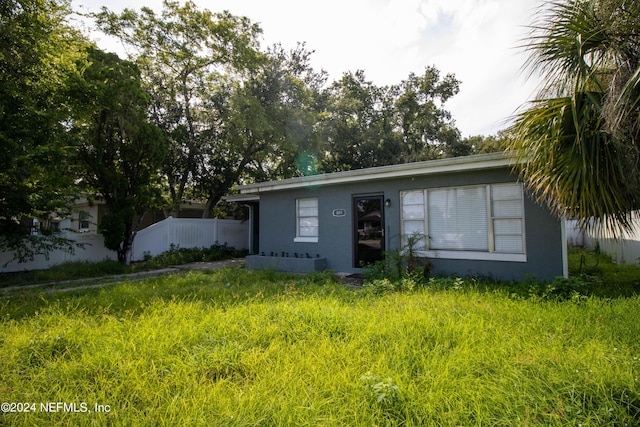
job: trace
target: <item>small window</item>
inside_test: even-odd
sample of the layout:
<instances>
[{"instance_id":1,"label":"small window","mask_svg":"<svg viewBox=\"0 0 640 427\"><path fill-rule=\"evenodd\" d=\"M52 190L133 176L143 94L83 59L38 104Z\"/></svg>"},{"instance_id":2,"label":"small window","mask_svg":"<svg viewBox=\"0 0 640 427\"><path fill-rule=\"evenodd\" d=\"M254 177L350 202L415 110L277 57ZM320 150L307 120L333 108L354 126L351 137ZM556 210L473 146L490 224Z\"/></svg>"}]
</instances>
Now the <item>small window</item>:
<instances>
[{"instance_id":1,"label":"small window","mask_svg":"<svg viewBox=\"0 0 640 427\"><path fill-rule=\"evenodd\" d=\"M296 222L297 226L295 242L317 242L319 233L318 204L318 199L315 198L296 199Z\"/></svg>"},{"instance_id":2,"label":"small window","mask_svg":"<svg viewBox=\"0 0 640 427\"><path fill-rule=\"evenodd\" d=\"M89 231L90 225L90 221L91 215L86 212L80 212L79 215L79 231Z\"/></svg>"}]
</instances>

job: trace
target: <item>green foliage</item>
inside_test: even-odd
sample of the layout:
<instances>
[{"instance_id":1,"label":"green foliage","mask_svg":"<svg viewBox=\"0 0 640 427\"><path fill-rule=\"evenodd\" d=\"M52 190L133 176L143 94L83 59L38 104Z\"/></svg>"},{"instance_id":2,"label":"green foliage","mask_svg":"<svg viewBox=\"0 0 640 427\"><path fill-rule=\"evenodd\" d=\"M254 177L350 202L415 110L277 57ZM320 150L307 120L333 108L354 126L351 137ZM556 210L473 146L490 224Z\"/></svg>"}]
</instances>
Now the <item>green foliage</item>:
<instances>
[{"instance_id":1,"label":"green foliage","mask_svg":"<svg viewBox=\"0 0 640 427\"><path fill-rule=\"evenodd\" d=\"M226 245L215 244L208 248L180 248L172 245L169 251L163 253L145 260L145 268L161 268L170 266L196 262L215 261L225 259L242 257L247 254L247 250L237 250Z\"/></svg>"},{"instance_id":2,"label":"green foliage","mask_svg":"<svg viewBox=\"0 0 640 427\"><path fill-rule=\"evenodd\" d=\"M96 277L111 275L123 274L133 272L131 266L125 266L116 261L108 260L97 262L70 262L57 265L45 270L34 270L21 272L7 273L0 274L0 280L2 287L7 286L15 286L47 283Z\"/></svg>"},{"instance_id":3,"label":"green foliage","mask_svg":"<svg viewBox=\"0 0 640 427\"><path fill-rule=\"evenodd\" d=\"M8 250L17 254L18 260L32 259L35 254L44 254L53 249L72 250L74 245L68 240L50 235L32 236L29 219L40 218L44 221L51 212L64 212L77 192L75 185L75 166L68 155L73 151L73 143L68 136L67 129L73 99L69 93L69 81L77 72L76 64L83 61L85 40L67 23L70 12L69 2L62 0L6 0L0 6L0 145L2 149L0 156L0 250Z\"/></svg>"},{"instance_id":4,"label":"green foliage","mask_svg":"<svg viewBox=\"0 0 640 427\"><path fill-rule=\"evenodd\" d=\"M13 286L35 284L43 284L49 282L57 282L98 277L134 273L142 271L158 269L189 263L222 260L232 258L240 258L246 256L246 250L240 250L224 245L215 244L208 248L180 248L172 246L170 250L155 256L147 256L144 261L137 262L127 266L115 261L107 260L99 262L76 262L60 264L45 270L35 270L26 272L8 273L0 273L0 283L4 286ZM319 273L321 277L317 280L322 280L326 273Z\"/></svg>"},{"instance_id":5,"label":"green foliage","mask_svg":"<svg viewBox=\"0 0 640 427\"><path fill-rule=\"evenodd\" d=\"M611 298L628 297L640 294L640 267L633 265L615 265L609 257L597 251L571 249L568 254L569 278L559 277L551 281L541 281L533 276L519 283L507 282L497 282L489 278L431 277L427 278L421 268L411 271L407 267L408 252L390 251L383 260L364 269L364 288L367 294L382 295L395 292L414 292L422 289L462 291L475 290L483 290L500 292L515 298L529 298L554 301L579 300L589 297Z\"/></svg>"},{"instance_id":6,"label":"green foliage","mask_svg":"<svg viewBox=\"0 0 640 427\"><path fill-rule=\"evenodd\" d=\"M374 409L380 409L388 421L392 423L402 423L402 400L400 392L400 388L391 377L382 378L371 372L368 372L359 378L365 390L366 395Z\"/></svg>"},{"instance_id":7,"label":"green foliage","mask_svg":"<svg viewBox=\"0 0 640 427\"><path fill-rule=\"evenodd\" d=\"M534 282L530 284L529 289L530 296L546 299L563 300L567 300L571 299L576 300L586 297L590 294L590 288L597 283L595 279L584 276L578 276L569 278L559 277L550 283L544 283Z\"/></svg>"},{"instance_id":8,"label":"green foliage","mask_svg":"<svg viewBox=\"0 0 640 427\"><path fill-rule=\"evenodd\" d=\"M195 177L197 181L196 194L207 200L207 205L215 205L236 183L247 180L256 181L287 178L301 174L314 174L317 168L313 153L316 146L313 128L317 120L314 105L317 88L324 76L314 72L309 64L310 54L302 44L289 52L279 46L268 49L262 60L254 65L245 78L232 81L224 85L213 107L207 114L215 115L217 120L215 132L211 132L210 149L206 149Z\"/></svg>"},{"instance_id":9,"label":"green foliage","mask_svg":"<svg viewBox=\"0 0 640 427\"><path fill-rule=\"evenodd\" d=\"M170 198L170 213L175 217L192 183L200 195L213 191L219 200L239 178L245 167L254 160L256 155L266 149L263 138L265 118L258 98L239 96L238 104L230 106L230 96L241 86L241 76L258 73L264 59L258 48L259 27L243 17L234 16L227 12L217 13L200 9L192 2L181 3L165 0L161 15L144 6L139 12L127 8L119 14L110 11L105 7L96 16L98 26L106 33L118 38L131 49L132 59L140 67L146 90L151 97L153 122L161 129L168 144L168 153L162 166ZM232 119L243 121L238 128L233 128ZM211 199L206 208L210 210L217 200ZM224 115L224 111L238 113L230 117ZM260 135L256 139L246 137L255 134Z\"/></svg>"},{"instance_id":10,"label":"green foliage","mask_svg":"<svg viewBox=\"0 0 640 427\"><path fill-rule=\"evenodd\" d=\"M441 106L459 91L459 83L453 75L440 76L440 72L434 67L426 67L423 75L411 74L398 85L379 87L366 80L364 71L359 70L354 73L345 73L340 80L333 82L322 94L325 112L320 123L321 144L319 148L321 169L325 172L331 172L440 158L445 156L470 154L471 149L466 150L459 146L464 145L449 113Z\"/></svg>"},{"instance_id":11,"label":"green foliage","mask_svg":"<svg viewBox=\"0 0 640 427\"><path fill-rule=\"evenodd\" d=\"M615 296L630 296L640 293L640 268L636 265L631 264L619 265L615 264L609 256L598 251L578 249L573 248L569 253L569 268L570 278L580 278L589 283L589 294L602 297Z\"/></svg>"},{"instance_id":12,"label":"green foliage","mask_svg":"<svg viewBox=\"0 0 640 427\"><path fill-rule=\"evenodd\" d=\"M80 145L78 152L78 163L81 168L82 183L89 193L95 192L104 199L108 211L101 219L97 229L105 238L105 247L116 251L120 262L128 264L133 240L137 231L136 221L140 219L149 208L157 204L160 197L159 188L154 185L159 179L159 171L166 152L166 146L160 129L147 121L148 97L142 89L139 71L133 63L119 59L117 55L103 52L94 48L89 48L88 53L89 64L75 86L80 98L75 126Z\"/></svg>"},{"instance_id":13,"label":"green foliage","mask_svg":"<svg viewBox=\"0 0 640 427\"><path fill-rule=\"evenodd\" d=\"M2 413L1 424L9 426L36 425L226 425L237 426L260 425L637 425L640 420L640 346L638 342L640 303L637 295L627 298L600 298L592 296L577 301L511 297L507 292L470 287L455 291L453 278L446 289L426 288L410 293L394 293L376 296L350 289L330 280L319 284L297 275L227 269L213 272L194 272L82 291L53 293L30 291L9 294L0 303L0 371L3 400L11 402L86 401L110 406L110 413Z\"/></svg>"},{"instance_id":14,"label":"green foliage","mask_svg":"<svg viewBox=\"0 0 640 427\"><path fill-rule=\"evenodd\" d=\"M429 259L419 257L418 250L424 246L420 243L428 237L421 233L417 232L404 237L403 245L401 249L385 251L385 257L381 260L375 263L365 266L363 273L366 288L373 293L378 294L394 290L411 290L424 284L431 272L431 264Z\"/></svg>"},{"instance_id":15,"label":"green foliage","mask_svg":"<svg viewBox=\"0 0 640 427\"><path fill-rule=\"evenodd\" d=\"M526 48L530 55L527 65L532 73L540 73L545 83L537 99L527 105L516 117L510 130L508 148L515 150L520 170L529 186L561 216L577 218L583 228L600 227L616 235L631 226L631 211L639 208L640 175L637 168L640 139L640 84L640 70L639 3L620 0L571 0L551 2L540 10Z\"/></svg>"}]
</instances>

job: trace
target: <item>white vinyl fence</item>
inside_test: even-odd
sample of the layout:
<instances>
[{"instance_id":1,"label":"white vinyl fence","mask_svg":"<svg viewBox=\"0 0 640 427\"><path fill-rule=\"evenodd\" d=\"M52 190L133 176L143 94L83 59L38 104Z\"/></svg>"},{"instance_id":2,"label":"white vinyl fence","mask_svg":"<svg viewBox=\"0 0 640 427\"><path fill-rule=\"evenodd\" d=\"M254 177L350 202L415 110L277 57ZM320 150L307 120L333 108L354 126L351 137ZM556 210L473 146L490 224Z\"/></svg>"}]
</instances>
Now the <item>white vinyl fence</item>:
<instances>
[{"instance_id":1,"label":"white vinyl fence","mask_svg":"<svg viewBox=\"0 0 640 427\"><path fill-rule=\"evenodd\" d=\"M635 211L632 218L635 224L634 230L617 239L615 239L605 233L592 231L581 232L576 225L576 221L567 221L567 238L569 246L576 246L585 247L593 249L598 244L601 251L610 256L618 264L631 264L640 265L640 212Z\"/></svg>"},{"instance_id":2,"label":"white vinyl fence","mask_svg":"<svg viewBox=\"0 0 640 427\"><path fill-rule=\"evenodd\" d=\"M247 249L249 244L249 222L234 220L208 219L174 218L170 217L138 232L133 244L132 261L139 261L144 259L145 254L156 255L174 248L207 248L215 244L226 244L237 249ZM38 256L32 261L21 263L12 260L12 253L0 253L0 272L11 272L44 269L67 262L85 261L94 262L109 259L113 260L117 259L116 253L105 248L102 235L90 233L67 233L65 237L74 240L85 245L84 249L76 248L73 254L62 251L55 251L49 254L48 259L43 256Z\"/></svg>"},{"instance_id":3,"label":"white vinyl fence","mask_svg":"<svg viewBox=\"0 0 640 427\"><path fill-rule=\"evenodd\" d=\"M154 256L171 249L172 245L176 248L207 248L215 244L225 245L239 249L247 249L249 242L249 222L236 220L209 219L175 218L170 217L138 232L133 244L133 260L142 260L146 254Z\"/></svg>"},{"instance_id":4,"label":"white vinyl fence","mask_svg":"<svg viewBox=\"0 0 640 427\"><path fill-rule=\"evenodd\" d=\"M577 247L585 247L585 236L583 231L579 229L578 225L576 220L566 220L565 225L567 244L568 246Z\"/></svg>"}]
</instances>

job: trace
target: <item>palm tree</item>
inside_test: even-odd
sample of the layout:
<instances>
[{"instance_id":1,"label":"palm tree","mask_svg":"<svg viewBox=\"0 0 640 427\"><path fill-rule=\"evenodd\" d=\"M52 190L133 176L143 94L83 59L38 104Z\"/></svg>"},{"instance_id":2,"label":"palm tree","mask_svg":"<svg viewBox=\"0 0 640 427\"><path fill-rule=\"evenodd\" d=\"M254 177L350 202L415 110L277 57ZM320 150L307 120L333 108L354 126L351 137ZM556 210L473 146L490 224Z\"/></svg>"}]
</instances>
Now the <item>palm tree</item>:
<instances>
[{"instance_id":1,"label":"palm tree","mask_svg":"<svg viewBox=\"0 0 640 427\"><path fill-rule=\"evenodd\" d=\"M525 47L530 56L525 66L533 74L538 73L544 82L537 99L527 104L515 117L514 123L509 129L509 149L515 151L520 172L528 186L559 215L577 218L584 229L601 227L617 236L631 227L631 212L640 208L640 34L640 2L623 0L568 0L547 3L539 10Z\"/></svg>"}]
</instances>

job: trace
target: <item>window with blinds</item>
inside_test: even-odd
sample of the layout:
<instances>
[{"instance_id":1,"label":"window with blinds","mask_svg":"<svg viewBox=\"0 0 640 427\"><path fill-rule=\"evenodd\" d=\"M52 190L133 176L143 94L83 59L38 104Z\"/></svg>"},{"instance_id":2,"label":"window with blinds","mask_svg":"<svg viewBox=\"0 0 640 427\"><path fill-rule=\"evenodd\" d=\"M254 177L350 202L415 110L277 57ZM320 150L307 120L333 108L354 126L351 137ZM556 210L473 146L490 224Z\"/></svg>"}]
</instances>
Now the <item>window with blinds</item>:
<instances>
[{"instance_id":1,"label":"window with blinds","mask_svg":"<svg viewBox=\"0 0 640 427\"><path fill-rule=\"evenodd\" d=\"M401 192L401 211L402 233L405 242L407 236L416 233L424 234L429 237L420 242L424 246L418 250L462 251L513 254L524 254L525 247L524 238L524 214L522 185L517 183L500 184L405 191Z\"/></svg>"},{"instance_id":2,"label":"window with blinds","mask_svg":"<svg viewBox=\"0 0 640 427\"><path fill-rule=\"evenodd\" d=\"M318 206L318 199L315 198L296 199L296 221L297 225L296 236L296 241L317 241L319 233Z\"/></svg>"},{"instance_id":3,"label":"window with blinds","mask_svg":"<svg viewBox=\"0 0 640 427\"><path fill-rule=\"evenodd\" d=\"M502 253L524 253L524 224L523 220L524 216L524 212L521 186L516 184L491 185L491 201L493 228L493 235L494 251Z\"/></svg>"}]
</instances>

